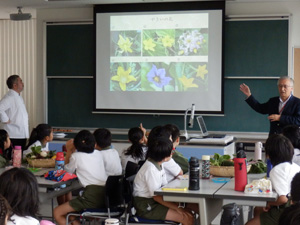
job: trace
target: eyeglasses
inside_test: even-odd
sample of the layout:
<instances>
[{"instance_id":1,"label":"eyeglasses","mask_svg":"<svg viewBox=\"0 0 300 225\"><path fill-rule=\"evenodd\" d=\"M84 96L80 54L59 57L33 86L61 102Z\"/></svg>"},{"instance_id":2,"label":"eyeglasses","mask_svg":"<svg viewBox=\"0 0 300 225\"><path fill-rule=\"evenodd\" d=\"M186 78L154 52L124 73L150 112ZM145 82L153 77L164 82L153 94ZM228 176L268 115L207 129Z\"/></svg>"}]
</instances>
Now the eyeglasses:
<instances>
[{"instance_id":1,"label":"eyeglasses","mask_svg":"<svg viewBox=\"0 0 300 225\"><path fill-rule=\"evenodd\" d=\"M282 88L287 89L289 87L293 87L289 85L278 85L279 88Z\"/></svg>"}]
</instances>

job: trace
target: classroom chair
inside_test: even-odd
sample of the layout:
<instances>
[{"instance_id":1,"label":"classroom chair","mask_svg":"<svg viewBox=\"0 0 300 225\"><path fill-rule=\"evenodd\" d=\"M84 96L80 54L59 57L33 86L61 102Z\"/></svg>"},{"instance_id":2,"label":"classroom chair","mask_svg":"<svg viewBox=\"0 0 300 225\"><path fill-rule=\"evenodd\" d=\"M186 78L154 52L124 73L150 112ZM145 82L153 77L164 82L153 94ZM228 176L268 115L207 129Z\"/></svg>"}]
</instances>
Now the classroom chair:
<instances>
[{"instance_id":1,"label":"classroom chair","mask_svg":"<svg viewBox=\"0 0 300 225\"><path fill-rule=\"evenodd\" d=\"M126 192L128 194L127 199L130 199L127 204L127 206L125 218L125 225L148 225L152 224L159 225L167 225L165 224L173 225L177 225L181 224L173 221L163 220L156 220L146 219L135 215L135 210L133 204L133 194L132 196L133 190L133 183L135 176L136 175L133 175L124 180Z\"/></svg>"},{"instance_id":2,"label":"classroom chair","mask_svg":"<svg viewBox=\"0 0 300 225\"><path fill-rule=\"evenodd\" d=\"M86 209L80 212L69 213L66 218L66 223L67 225L73 221L70 221L70 217L74 217L80 220L83 225L86 221L99 220L97 219L104 220L108 218L118 218L119 220L126 210L126 206L124 196L124 175L118 175L114 176L109 176L106 182L105 189L105 203L106 207L98 209Z\"/></svg>"}]
</instances>

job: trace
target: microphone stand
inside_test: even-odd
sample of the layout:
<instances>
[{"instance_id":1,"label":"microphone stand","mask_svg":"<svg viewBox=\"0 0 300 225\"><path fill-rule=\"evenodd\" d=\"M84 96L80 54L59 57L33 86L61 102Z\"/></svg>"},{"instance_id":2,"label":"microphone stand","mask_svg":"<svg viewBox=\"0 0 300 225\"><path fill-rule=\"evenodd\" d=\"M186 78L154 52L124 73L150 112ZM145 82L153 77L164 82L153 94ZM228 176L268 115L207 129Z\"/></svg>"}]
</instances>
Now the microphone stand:
<instances>
[{"instance_id":1,"label":"microphone stand","mask_svg":"<svg viewBox=\"0 0 300 225\"><path fill-rule=\"evenodd\" d=\"M193 109L191 108L187 108L185 112L184 119L184 134L183 135L186 139L187 140L188 139L187 126L187 115L188 111L191 111Z\"/></svg>"}]
</instances>

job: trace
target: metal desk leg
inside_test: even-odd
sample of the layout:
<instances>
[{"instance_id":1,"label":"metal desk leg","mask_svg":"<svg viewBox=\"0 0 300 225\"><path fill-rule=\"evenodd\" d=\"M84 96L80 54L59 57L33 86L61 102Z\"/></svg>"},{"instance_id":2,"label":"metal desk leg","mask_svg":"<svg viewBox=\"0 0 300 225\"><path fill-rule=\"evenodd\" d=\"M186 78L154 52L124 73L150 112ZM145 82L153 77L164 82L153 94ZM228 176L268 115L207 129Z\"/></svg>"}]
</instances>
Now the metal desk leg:
<instances>
[{"instance_id":1,"label":"metal desk leg","mask_svg":"<svg viewBox=\"0 0 300 225\"><path fill-rule=\"evenodd\" d=\"M222 208L223 203L222 199L204 198L199 198L199 205L200 223L202 225L209 225L214 218L218 215Z\"/></svg>"}]
</instances>

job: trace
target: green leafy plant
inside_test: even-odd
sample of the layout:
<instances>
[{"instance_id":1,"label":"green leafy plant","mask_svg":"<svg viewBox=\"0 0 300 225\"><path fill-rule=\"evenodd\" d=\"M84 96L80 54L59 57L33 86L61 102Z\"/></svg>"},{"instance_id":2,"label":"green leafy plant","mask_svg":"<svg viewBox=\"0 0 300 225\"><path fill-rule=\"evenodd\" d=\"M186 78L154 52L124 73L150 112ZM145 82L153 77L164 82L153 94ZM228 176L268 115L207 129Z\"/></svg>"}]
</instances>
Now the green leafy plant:
<instances>
[{"instance_id":1,"label":"green leafy plant","mask_svg":"<svg viewBox=\"0 0 300 225\"><path fill-rule=\"evenodd\" d=\"M42 147L40 146L35 146L31 147L32 152L27 154L26 157L26 158L33 159L49 159L53 157L55 155L56 151L42 151Z\"/></svg>"},{"instance_id":2,"label":"green leafy plant","mask_svg":"<svg viewBox=\"0 0 300 225\"><path fill-rule=\"evenodd\" d=\"M229 163L226 163L230 161L232 163L230 155L221 155L217 153L215 153L213 158L210 159L210 162L212 166L229 166ZM233 164L232 165L233 167Z\"/></svg>"}]
</instances>

